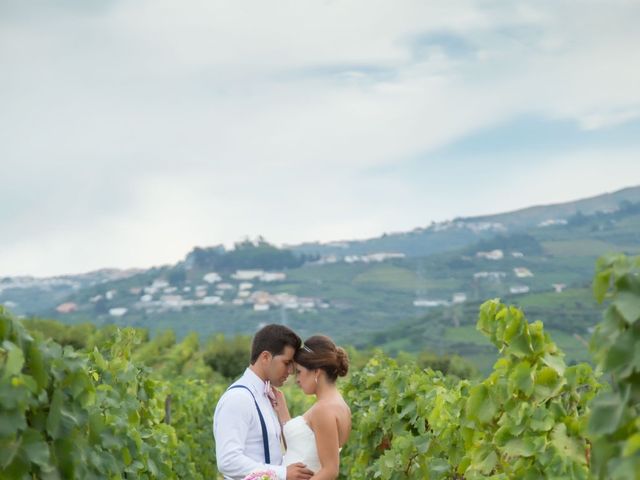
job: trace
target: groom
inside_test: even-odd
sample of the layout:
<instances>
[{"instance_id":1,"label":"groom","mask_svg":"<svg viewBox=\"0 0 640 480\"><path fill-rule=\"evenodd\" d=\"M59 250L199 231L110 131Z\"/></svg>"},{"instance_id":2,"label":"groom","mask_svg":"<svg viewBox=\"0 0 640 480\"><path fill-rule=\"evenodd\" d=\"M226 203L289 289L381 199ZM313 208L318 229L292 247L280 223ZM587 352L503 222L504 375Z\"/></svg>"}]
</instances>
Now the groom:
<instances>
[{"instance_id":1,"label":"groom","mask_svg":"<svg viewBox=\"0 0 640 480\"><path fill-rule=\"evenodd\" d=\"M213 431L215 439L217 465L226 480L237 480L242 479L254 470L273 470L277 475L279 480L308 480L314 473L303 464L298 463L287 466L282 465L281 426L270 401L271 385L279 388L293 371L293 355L301 347L301 339L290 329L282 325L271 324L266 326L256 333L253 339L251 351L251 363L244 373L221 397L216 407L213 422Z\"/></svg>"}]
</instances>

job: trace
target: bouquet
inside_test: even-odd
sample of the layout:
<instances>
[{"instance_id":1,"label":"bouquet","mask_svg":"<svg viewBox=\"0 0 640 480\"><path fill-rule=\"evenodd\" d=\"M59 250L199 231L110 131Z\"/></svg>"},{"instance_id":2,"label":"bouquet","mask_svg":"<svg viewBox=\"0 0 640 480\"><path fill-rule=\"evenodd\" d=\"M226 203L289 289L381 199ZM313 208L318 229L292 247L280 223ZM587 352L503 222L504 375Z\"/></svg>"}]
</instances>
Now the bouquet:
<instances>
[{"instance_id":1,"label":"bouquet","mask_svg":"<svg viewBox=\"0 0 640 480\"><path fill-rule=\"evenodd\" d=\"M271 470L262 470L260 471L255 471L246 476L243 480L278 480L277 474Z\"/></svg>"}]
</instances>

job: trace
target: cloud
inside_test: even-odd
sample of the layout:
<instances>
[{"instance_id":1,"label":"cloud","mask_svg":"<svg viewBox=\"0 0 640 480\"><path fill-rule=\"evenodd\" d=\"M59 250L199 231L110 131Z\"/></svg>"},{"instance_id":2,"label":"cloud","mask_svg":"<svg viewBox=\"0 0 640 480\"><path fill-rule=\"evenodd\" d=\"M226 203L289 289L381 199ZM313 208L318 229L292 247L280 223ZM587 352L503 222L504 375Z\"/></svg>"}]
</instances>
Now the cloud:
<instances>
[{"instance_id":1,"label":"cloud","mask_svg":"<svg viewBox=\"0 0 640 480\"><path fill-rule=\"evenodd\" d=\"M631 1L587 2L577 11L573 2L501 2L345 1L279 2L190 0L179 4L165 0L135 2L118 0L91 7L84 2L5 2L0 13L0 61L8 73L0 77L0 147L4 187L0 192L0 219L8 232L1 241L0 265L5 272L28 273L81 270L101 266L149 265L179 259L193 244L230 243L243 235L261 233L279 242L355 237L426 224L433 219L464 214L470 205L489 214L497 202L469 199L456 185L478 184L490 174L504 182L528 171L534 162L544 172L539 151L506 163L489 155L461 157L455 170L442 163L439 153L485 131L500 132L522 116L532 116L544 123L572 122L589 132L622 127L635 119L640 108L640 64L632 46L640 42L636 21L640 7ZM581 195L588 181L573 179L566 195ZM433 197L425 196L420 182L430 187ZM489 199L490 184L477 192ZM563 145L564 151L580 151L577 145ZM421 163L419 171L406 166Z\"/></svg>"}]
</instances>

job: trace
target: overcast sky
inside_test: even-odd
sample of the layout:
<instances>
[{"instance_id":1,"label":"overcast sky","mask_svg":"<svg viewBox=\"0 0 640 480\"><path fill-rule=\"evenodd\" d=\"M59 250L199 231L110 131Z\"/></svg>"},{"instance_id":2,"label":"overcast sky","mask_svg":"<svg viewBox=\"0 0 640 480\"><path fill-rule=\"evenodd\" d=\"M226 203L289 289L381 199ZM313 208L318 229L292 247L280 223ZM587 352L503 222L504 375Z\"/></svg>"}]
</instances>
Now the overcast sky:
<instances>
[{"instance_id":1,"label":"overcast sky","mask_svg":"<svg viewBox=\"0 0 640 480\"><path fill-rule=\"evenodd\" d=\"M104 267L144 267L176 262L196 245L230 244L246 236L262 235L276 244L372 237L458 216L495 213L538 204L566 201L640 184L640 1L464 1L156 0L48 1L0 0L0 275L77 273Z\"/></svg>"}]
</instances>

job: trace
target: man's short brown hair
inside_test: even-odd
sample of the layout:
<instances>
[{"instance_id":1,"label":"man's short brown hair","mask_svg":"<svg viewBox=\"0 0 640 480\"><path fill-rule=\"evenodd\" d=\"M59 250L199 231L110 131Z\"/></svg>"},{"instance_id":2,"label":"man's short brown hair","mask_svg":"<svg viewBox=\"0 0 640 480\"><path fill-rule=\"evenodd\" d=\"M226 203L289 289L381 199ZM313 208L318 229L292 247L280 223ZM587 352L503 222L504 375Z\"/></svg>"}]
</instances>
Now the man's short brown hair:
<instances>
[{"instance_id":1,"label":"man's short brown hair","mask_svg":"<svg viewBox=\"0 0 640 480\"><path fill-rule=\"evenodd\" d=\"M275 324L271 324L264 327L257 332L253 338L251 352L250 364L254 365L262 351L269 351L273 356L278 355L283 353L286 346L291 346L295 352L300 348L302 343L300 337L289 328L283 325Z\"/></svg>"}]
</instances>

